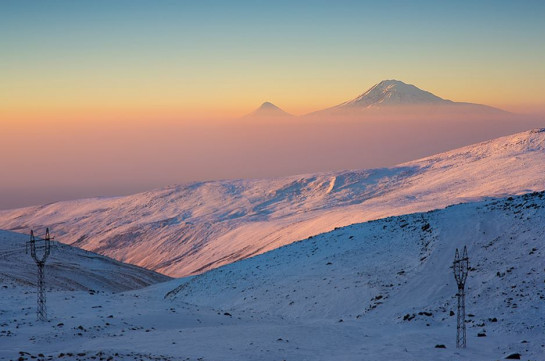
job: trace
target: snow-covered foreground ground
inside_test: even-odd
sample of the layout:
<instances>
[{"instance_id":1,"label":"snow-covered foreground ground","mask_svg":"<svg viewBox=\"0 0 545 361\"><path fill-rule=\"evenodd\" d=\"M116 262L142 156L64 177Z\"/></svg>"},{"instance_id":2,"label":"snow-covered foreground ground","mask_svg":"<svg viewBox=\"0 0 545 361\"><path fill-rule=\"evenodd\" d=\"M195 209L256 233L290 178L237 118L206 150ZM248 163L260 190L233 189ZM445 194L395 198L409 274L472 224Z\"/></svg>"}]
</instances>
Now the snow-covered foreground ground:
<instances>
[{"instance_id":1,"label":"snow-covered foreground ground","mask_svg":"<svg viewBox=\"0 0 545 361\"><path fill-rule=\"evenodd\" d=\"M222 267L197 276L169 281L140 290L114 294L103 292L57 291L47 294L51 320L45 323L35 322L35 296L33 289L19 284L9 284L1 290L0 359L25 359L42 354L45 359L91 360L298 360L501 360L516 352L525 360L541 361L545 358L545 274L543 258L545 250L545 194L541 192L509 198L457 205L436 211L392 217L342 228L288 245L267 253ZM456 289L451 267L455 249L468 246L471 269L467 283L468 349L455 349L456 318L450 311L456 311L455 298Z\"/></svg>"},{"instance_id":2,"label":"snow-covered foreground ground","mask_svg":"<svg viewBox=\"0 0 545 361\"><path fill-rule=\"evenodd\" d=\"M26 232L31 228L50 227L59 241L177 277L194 274L274 249L301 239L355 223L391 216L430 210L461 202L545 189L545 129L521 133L466 147L390 168L326 173L265 180L248 180L205 182L171 187L125 197L80 200L0 212L0 228Z\"/></svg>"}]
</instances>

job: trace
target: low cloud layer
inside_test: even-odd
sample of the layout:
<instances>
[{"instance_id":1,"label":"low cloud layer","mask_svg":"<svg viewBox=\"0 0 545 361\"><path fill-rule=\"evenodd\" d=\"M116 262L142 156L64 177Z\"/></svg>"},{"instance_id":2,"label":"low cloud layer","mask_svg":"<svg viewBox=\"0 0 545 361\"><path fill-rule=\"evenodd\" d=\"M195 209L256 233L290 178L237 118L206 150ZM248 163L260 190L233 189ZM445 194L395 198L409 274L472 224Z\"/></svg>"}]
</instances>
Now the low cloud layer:
<instances>
[{"instance_id":1,"label":"low cloud layer","mask_svg":"<svg viewBox=\"0 0 545 361\"><path fill-rule=\"evenodd\" d=\"M385 167L477 142L537 127L545 127L545 117L523 117L510 114L497 114L426 112L414 108L410 110L401 110L338 115L320 114L309 117L246 118L239 120L214 120L194 122L147 121L100 124L15 125L7 129L0 145L2 177L0 181L0 210L75 198L124 195L172 184L204 180L271 177L332 170Z\"/></svg>"}]
</instances>

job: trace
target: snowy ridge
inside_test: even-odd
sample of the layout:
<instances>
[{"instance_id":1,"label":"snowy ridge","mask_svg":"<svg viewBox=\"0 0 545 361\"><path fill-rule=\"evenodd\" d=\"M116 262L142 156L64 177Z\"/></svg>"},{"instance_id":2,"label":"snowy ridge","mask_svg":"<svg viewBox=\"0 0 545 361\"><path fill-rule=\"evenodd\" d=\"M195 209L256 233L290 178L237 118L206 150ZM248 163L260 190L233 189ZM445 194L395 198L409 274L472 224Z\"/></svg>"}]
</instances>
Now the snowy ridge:
<instances>
[{"instance_id":1,"label":"snowy ridge","mask_svg":"<svg viewBox=\"0 0 545 361\"><path fill-rule=\"evenodd\" d=\"M78 200L0 212L0 228L29 232L29 228L50 227L59 241L99 253L173 276L183 276L198 273L283 246L292 242L342 226L390 216L431 210L462 202L506 195L545 190L545 130L525 132L462 148L390 168L326 173L296 176L274 179L203 182L165 188L126 197Z\"/></svg>"},{"instance_id":2,"label":"snowy ridge","mask_svg":"<svg viewBox=\"0 0 545 361\"><path fill-rule=\"evenodd\" d=\"M169 281L169 277L135 266L121 263L103 256L66 245L54 242L51 253L46 262L45 270L46 282L48 289L59 290L89 290L111 292L117 292L131 290L145 287L155 283ZM25 243L29 240L29 236L17 233L0 230L0 283L6 288L18 286L35 287L37 270L34 260L26 252ZM41 255L41 251L38 246L37 254Z\"/></svg>"},{"instance_id":3,"label":"snowy ridge","mask_svg":"<svg viewBox=\"0 0 545 361\"><path fill-rule=\"evenodd\" d=\"M541 361L545 352L543 343L545 286L543 277L545 194L541 192L453 206L441 210L392 217L346 227L300 241L261 255L222 267L197 276L175 280L135 291L117 294L57 291L48 293L51 321L37 324L33 310L35 302L19 284L3 290L0 329L0 359L60 359L74 361L107 359L124 360L200 361L279 360L347 361L366 360L480 361L499 360L516 353L524 360ZM451 267L455 248L468 247L471 268L467 282L467 349L455 349L456 319L456 287Z\"/></svg>"}]
</instances>

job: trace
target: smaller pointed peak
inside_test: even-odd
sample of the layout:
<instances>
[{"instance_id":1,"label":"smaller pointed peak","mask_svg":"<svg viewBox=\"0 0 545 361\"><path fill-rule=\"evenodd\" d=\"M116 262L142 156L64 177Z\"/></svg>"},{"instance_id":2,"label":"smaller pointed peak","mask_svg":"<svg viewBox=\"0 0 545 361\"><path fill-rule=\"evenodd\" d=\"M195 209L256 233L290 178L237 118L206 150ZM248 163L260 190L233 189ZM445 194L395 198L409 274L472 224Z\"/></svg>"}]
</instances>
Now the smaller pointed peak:
<instances>
[{"instance_id":1,"label":"smaller pointed peak","mask_svg":"<svg viewBox=\"0 0 545 361\"><path fill-rule=\"evenodd\" d=\"M275 105L268 101L264 102L263 102L259 108L260 109L280 109Z\"/></svg>"},{"instance_id":2,"label":"smaller pointed peak","mask_svg":"<svg viewBox=\"0 0 545 361\"><path fill-rule=\"evenodd\" d=\"M268 101L266 101L259 106L255 111L244 117L267 117L265 118L274 117L288 117L293 116L272 103Z\"/></svg>"}]
</instances>

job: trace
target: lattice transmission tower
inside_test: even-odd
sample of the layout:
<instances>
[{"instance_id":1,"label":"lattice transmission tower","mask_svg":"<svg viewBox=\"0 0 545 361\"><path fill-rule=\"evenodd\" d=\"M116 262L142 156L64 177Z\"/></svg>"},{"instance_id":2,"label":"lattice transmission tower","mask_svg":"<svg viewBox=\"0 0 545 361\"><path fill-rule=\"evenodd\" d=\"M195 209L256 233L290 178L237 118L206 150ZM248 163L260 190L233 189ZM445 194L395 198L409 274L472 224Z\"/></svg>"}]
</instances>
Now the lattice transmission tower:
<instances>
[{"instance_id":1,"label":"lattice transmission tower","mask_svg":"<svg viewBox=\"0 0 545 361\"><path fill-rule=\"evenodd\" d=\"M46 300L44 270L46 259L48 258L51 248L51 239L49 231L47 227L45 237L41 238L35 237L32 229L30 233L30 240L27 244L27 254L29 249L32 257L36 263L38 268L37 287L37 319L40 321L47 321L47 315ZM39 250L41 254L37 256L37 249Z\"/></svg>"},{"instance_id":2,"label":"lattice transmission tower","mask_svg":"<svg viewBox=\"0 0 545 361\"><path fill-rule=\"evenodd\" d=\"M466 348L466 335L465 312L465 283L467 278L469 267L469 263L466 246L464 246L463 252L461 258L458 249L456 249L453 265L454 274L458 289L457 295L457 325L456 348Z\"/></svg>"}]
</instances>

